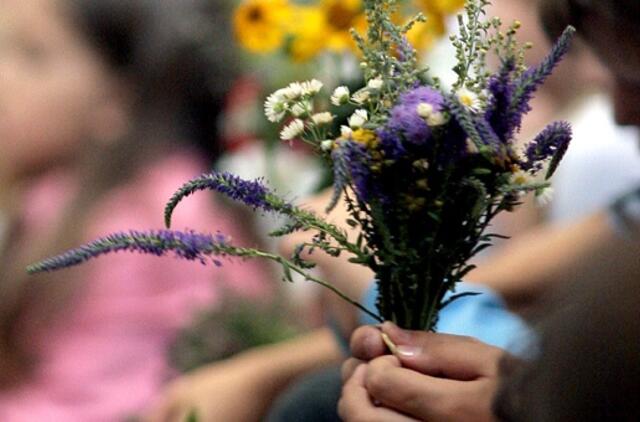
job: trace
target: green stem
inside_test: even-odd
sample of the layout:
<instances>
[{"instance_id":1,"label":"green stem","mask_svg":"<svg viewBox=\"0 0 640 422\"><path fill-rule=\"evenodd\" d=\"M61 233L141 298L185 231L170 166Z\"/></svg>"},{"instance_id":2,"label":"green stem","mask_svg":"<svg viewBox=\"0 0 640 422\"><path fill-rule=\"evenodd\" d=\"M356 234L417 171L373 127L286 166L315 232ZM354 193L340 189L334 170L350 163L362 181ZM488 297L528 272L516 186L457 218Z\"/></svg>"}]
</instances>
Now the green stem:
<instances>
[{"instance_id":1,"label":"green stem","mask_svg":"<svg viewBox=\"0 0 640 422\"><path fill-rule=\"evenodd\" d=\"M280 256L262 251L252 251L252 255L254 256L272 260L302 276L307 280L314 282L332 291L344 300L360 309L360 310L373 318L379 322L384 322L383 318L368 309L355 300L349 297L332 284L315 277L309 274L291 262Z\"/></svg>"}]
</instances>

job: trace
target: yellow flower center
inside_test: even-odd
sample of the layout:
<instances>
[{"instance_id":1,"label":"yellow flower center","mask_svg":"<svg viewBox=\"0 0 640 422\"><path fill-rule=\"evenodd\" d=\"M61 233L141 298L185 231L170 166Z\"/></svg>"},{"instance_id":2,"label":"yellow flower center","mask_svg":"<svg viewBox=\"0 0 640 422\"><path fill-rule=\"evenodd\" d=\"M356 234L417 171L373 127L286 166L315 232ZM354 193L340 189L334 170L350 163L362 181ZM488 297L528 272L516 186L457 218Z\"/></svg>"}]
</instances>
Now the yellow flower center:
<instances>
[{"instance_id":1,"label":"yellow flower center","mask_svg":"<svg viewBox=\"0 0 640 422\"><path fill-rule=\"evenodd\" d=\"M247 10L247 20L253 23L256 23L264 19L264 13L262 9L259 5L254 5Z\"/></svg>"},{"instance_id":2,"label":"yellow flower center","mask_svg":"<svg viewBox=\"0 0 640 422\"><path fill-rule=\"evenodd\" d=\"M355 18L360 14L359 10L353 10L338 2L336 2L327 7L326 14L327 23L336 31L349 31L353 25Z\"/></svg>"}]
</instances>

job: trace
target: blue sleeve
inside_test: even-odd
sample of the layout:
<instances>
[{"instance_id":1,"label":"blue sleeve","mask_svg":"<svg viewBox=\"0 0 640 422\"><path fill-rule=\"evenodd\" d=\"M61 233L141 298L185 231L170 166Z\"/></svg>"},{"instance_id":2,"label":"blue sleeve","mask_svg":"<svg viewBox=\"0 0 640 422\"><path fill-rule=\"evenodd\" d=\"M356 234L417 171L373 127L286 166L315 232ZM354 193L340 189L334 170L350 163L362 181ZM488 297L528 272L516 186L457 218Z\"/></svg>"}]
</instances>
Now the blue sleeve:
<instances>
[{"instance_id":1,"label":"blue sleeve","mask_svg":"<svg viewBox=\"0 0 640 422\"><path fill-rule=\"evenodd\" d=\"M470 292L480 293L478 295L461 297L442 309L436 329L438 332L450 334L472 336L486 343L515 352L514 348L519 348L530 336L529 330L523 320L516 315L508 311L499 296L491 290L477 284L462 282L457 285L455 294ZM376 283L372 283L364 298L363 304L369 309L375 309L377 293ZM366 324L377 323L370 317L361 312L361 323ZM453 294L448 293L445 300Z\"/></svg>"}]
</instances>

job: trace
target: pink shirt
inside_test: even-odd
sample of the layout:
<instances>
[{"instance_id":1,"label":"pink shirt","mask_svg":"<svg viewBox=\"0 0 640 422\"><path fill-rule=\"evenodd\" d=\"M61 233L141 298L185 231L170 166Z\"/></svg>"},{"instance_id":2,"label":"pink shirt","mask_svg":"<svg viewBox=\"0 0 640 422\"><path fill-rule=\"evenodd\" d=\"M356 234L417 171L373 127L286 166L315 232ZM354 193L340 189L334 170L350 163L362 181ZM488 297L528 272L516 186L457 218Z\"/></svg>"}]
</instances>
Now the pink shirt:
<instances>
[{"instance_id":1,"label":"pink shirt","mask_svg":"<svg viewBox=\"0 0 640 422\"><path fill-rule=\"evenodd\" d=\"M68 271L69 276L82 278L74 297L60 317L38 335L41 361L33 380L10 392L0 392L0 420L13 422L30 421L93 421L119 421L140 411L151 402L169 378L175 375L167 363L167 349L180 329L188 324L198 309L211 306L222 299L220 294L223 287L246 297L260 298L271 292L266 269L257 261L233 262L224 259L222 267L166 258L121 253L103 257ZM87 232L86 241L116 231L132 229L155 229L163 227L163 210L165 202L180 185L199 174L201 167L193 156L179 155L148 167L137 176L136 181L114 191L105 199ZM231 236L235 244L246 245L238 227L243 223L234 220L232 213L214 200L213 193L202 192L186 199L177 209L173 225L177 229L190 228L207 232L220 231ZM58 198L45 188L32 199L43 202L31 204L28 219L39 225L48 219L41 212L55 208L48 198Z\"/></svg>"}]
</instances>

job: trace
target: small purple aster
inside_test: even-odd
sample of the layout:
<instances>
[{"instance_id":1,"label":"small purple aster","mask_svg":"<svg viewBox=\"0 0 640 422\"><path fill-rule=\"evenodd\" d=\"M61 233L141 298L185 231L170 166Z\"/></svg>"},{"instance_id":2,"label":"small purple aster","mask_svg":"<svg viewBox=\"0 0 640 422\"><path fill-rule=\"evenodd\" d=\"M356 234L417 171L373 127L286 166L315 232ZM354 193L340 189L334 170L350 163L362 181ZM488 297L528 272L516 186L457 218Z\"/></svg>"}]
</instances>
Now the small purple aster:
<instances>
[{"instance_id":1,"label":"small purple aster","mask_svg":"<svg viewBox=\"0 0 640 422\"><path fill-rule=\"evenodd\" d=\"M389 121L384 129L382 142L386 137L389 142L394 136L398 136L410 143L419 145L427 142L431 136L431 130L423 118L418 115L417 108L419 104L424 103L431 105L433 108L433 112L441 112L443 108L444 100L440 92L430 87L424 86L420 86L401 95L397 105L392 108L390 115Z\"/></svg>"}]
</instances>

